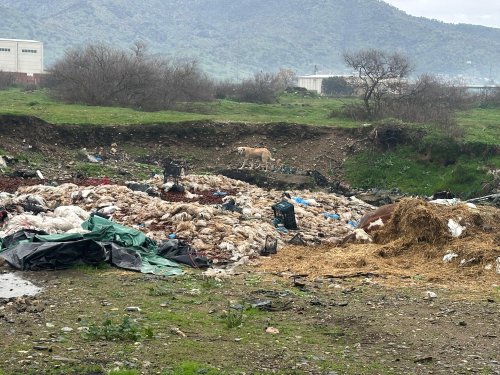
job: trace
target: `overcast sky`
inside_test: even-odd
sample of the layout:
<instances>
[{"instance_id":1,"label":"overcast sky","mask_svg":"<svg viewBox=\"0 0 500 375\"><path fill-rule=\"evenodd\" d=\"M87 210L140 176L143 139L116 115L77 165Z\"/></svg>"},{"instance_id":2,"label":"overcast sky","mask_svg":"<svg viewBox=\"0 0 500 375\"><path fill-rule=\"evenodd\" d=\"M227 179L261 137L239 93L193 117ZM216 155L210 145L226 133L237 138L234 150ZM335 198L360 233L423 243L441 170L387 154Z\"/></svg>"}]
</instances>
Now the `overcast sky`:
<instances>
[{"instance_id":1,"label":"overcast sky","mask_svg":"<svg viewBox=\"0 0 500 375\"><path fill-rule=\"evenodd\" d=\"M402 10L411 15L435 19L450 23L466 23L486 26L500 28L500 0L383 0L386 2Z\"/></svg>"}]
</instances>

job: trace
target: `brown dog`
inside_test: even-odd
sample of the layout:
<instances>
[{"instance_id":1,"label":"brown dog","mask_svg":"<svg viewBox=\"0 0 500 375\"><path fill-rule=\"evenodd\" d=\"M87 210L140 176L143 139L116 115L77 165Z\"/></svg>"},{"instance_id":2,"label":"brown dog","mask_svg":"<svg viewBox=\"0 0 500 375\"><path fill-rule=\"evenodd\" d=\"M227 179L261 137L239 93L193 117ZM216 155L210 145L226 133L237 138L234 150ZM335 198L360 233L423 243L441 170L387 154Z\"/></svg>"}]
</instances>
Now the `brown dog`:
<instances>
[{"instance_id":1,"label":"brown dog","mask_svg":"<svg viewBox=\"0 0 500 375\"><path fill-rule=\"evenodd\" d=\"M242 166L238 169L243 169L248 161L250 160L251 164L250 168L253 169L253 165L255 160L259 160L259 166L261 161L264 164L266 172L268 169L268 161L276 161L272 157L271 152L266 148L239 147L237 149L237 153L244 156L244 160Z\"/></svg>"}]
</instances>

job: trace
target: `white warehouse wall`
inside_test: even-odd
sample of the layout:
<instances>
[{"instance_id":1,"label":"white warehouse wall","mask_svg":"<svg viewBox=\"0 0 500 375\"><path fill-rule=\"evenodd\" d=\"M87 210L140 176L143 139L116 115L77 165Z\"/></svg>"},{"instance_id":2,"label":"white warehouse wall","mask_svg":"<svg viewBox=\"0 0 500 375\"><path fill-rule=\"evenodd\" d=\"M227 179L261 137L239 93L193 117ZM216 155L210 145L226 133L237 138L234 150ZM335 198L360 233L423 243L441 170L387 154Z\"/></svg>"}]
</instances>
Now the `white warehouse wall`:
<instances>
[{"instance_id":1,"label":"white warehouse wall","mask_svg":"<svg viewBox=\"0 0 500 375\"><path fill-rule=\"evenodd\" d=\"M43 43L38 41L13 39L0 39L0 71L20 73L26 73L29 75L43 73Z\"/></svg>"}]
</instances>

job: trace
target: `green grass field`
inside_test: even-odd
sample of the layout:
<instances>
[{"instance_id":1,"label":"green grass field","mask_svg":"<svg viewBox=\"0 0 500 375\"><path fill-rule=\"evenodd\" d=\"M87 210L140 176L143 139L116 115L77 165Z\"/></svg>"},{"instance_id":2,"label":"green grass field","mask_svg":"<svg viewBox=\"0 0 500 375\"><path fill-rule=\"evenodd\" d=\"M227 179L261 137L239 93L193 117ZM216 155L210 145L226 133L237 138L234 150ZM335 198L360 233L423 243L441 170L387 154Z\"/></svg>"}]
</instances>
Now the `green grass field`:
<instances>
[{"instance_id":1,"label":"green grass field","mask_svg":"<svg viewBox=\"0 0 500 375\"><path fill-rule=\"evenodd\" d=\"M360 122L342 118L329 118L329 114L334 110L340 109L350 99L334 99L323 97L301 97L290 94L280 96L278 104L267 104L239 103L226 100L217 100L212 102L188 104L183 106L183 111L170 111L146 112L125 108L91 106L60 103L51 99L43 90L29 91L23 91L19 89L0 90L0 114L25 115L35 116L54 124L88 124L101 125L162 123L204 120L260 123L281 122L326 126L349 127L360 126ZM465 142L476 142L500 145L500 108L478 109L458 113L458 125L465 130Z\"/></svg>"},{"instance_id":2,"label":"green grass field","mask_svg":"<svg viewBox=\"0 0 500 375\"><path fill-rule=\"evenodd\" d=\"M22 91L18 89L0 91L0 114L25 115L35 116L54 124L89 124L100 125L165 123L174 122L205 120L261 123L282 122L329 126L337 126L352 127L358 125L354 121L343 119L329 119L328 114L333 110L342 107L342 101L325 98L298 98L292 95L282 96L278 104L263 105L248 103L239 103L226 100L219 100L206 103L184 104L185 112L173 111L146 112L125 108L89 106L85 105L65 104L53 100L42 90L32 91Z\"/></svg>"}]
</instances>

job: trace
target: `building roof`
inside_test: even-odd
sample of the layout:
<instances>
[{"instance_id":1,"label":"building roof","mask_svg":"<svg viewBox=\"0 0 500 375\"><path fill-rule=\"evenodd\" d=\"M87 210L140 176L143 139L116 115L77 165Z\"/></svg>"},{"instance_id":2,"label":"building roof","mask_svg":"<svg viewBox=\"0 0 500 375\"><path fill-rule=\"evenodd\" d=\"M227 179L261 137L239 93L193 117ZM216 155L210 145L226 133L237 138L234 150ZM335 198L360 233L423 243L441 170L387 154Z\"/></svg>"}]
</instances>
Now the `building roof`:
<instances>
[{"instance_id":1,"label":"building roof","mask_svg":"<svg viewBox=\"0 0 500 375\"><path fill-rule=\"evenodd\" d=\"M40 41L32 40L16 39L0 38L0 41L4 41L17 42L24 42L37 43L41 43Z\"/></svg>"},{"instance_id":2,"label":"building roof","mask_svg":"<svg viewBox=\"0 0 500 375\"><path fill-rule=\"evenodd\" d=\"M317 75L310 75L298 76L298 78L328 78L333 77L338 75L330 74L319 74Z\"/></svg>"}]
</instances>

